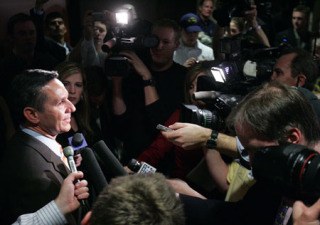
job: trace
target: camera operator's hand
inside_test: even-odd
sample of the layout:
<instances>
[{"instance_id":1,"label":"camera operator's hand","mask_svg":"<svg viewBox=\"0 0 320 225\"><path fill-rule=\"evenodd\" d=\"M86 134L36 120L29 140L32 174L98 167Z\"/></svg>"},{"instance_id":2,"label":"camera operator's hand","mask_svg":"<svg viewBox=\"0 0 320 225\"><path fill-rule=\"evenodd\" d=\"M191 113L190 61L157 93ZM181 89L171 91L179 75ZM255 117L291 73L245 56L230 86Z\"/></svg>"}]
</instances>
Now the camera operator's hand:
<instances>
[{"instance_id":1,"label":"camera operator's hand","mask_svg":"<svg viewBox=\"0 0 320 225\"><path fill-rule=\"evenodd\" d=\"M141 76L143 80L148 80L152 78L151 74L149 70L143 62L136 54L135 52L128 50L124 50L120 52L120 54L126 57L128 57L127 58L129 62L133 67L137 73Z\"/></svg>"},{"instance_id":2,"label":"camera operator's hand","mask_svg":"<svg viewBox=\"0 0 320 225\"><path fill-rule=\"evenodd\" d=\"M173 129L173 131L163 132L161 132L163 136L176 145L181 147L185 149L193 149L196 147L200 147L204 146L208 139L210 138L212 130L207 128L202 127L198 125L189 123L173 123L175 124L169 126L169 128Z\"/></svg>"},{"instance_id":3,"label":"camera operator's hand","mask_svg":"<svg viewBox=\"0 0 320 225\"><path fill-rule=\"evenodd\" d=\"M293 206L293 219L294 225L320 225L319 217L320 215L320 198L318 201L311 206L309 207L305 206L301 201L296 201Z\"/></svg>"},{"instance_id":4,"label":"camera operator's hand","mask_svg":"<svg viewBox=\"0 0 320 225\"><path fill-rule=\"evenodd\" d=\"M245 13L245 18L250 26L255 27L259 26L258 25L257 18L257 10L256 5L251 5L251 9L246 11L245 11L244 15Z\"/></svg>"},{"instance_id":5,"label":"camera operator's hand","mask_svg":"<svg viewBox=\"0 0 320 225\"><path fill-rule=\"evenodd\" d=\"M192 57L188 59L184 62L183 66L184 66L188 68L192 66L197 63L197 62L196 58Z\"/></svg>"},{"instance_id":6,"label":"camera operator's hand","mask_svg":"<svg viewBox=\"0 0 320 225\"><path fill-rule=\"evenodd\" d=\"M251 10L249 10L245 11L245 18L249 26L255 31L256 35L260 41L264 46L269 47L271 46L267 36L261 27L258 23L257 18L257 9L256 5L251 5Z\"/></svg>"},{"instance_id":7,"label":"camera operator's hand","mask_svg":"<svg viewBox=\"0 0 320 225\"><path fill-rule=\"evenodd\" d=\"M87 40L91 40L93 39L94 31L94 19L92 15L93 10L90 10L86 11L83 22L83 34L85 39Z\"/></svg>"}]
</instances>

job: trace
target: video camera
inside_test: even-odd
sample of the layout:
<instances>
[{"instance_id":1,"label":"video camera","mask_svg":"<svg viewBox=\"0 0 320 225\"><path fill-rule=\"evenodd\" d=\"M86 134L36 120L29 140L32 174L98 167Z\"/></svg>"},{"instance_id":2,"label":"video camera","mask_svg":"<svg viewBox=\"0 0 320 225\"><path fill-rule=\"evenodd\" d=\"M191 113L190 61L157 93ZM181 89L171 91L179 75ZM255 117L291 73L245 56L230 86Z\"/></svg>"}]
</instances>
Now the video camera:
<instances>
[{"instance_id":1,"label":"video camera","mask_svg":"<svg viewBox=\"0 0 320 225\"><path fill-rule=\"evenodd\" d=\"M126 57L119 54L120 51L125 50L130 50L137 51L149 48L156 47L159 43L159 39L154 35L149 34L148 32L151 25L148 24L138 23L142 21L137 18L136 13L133 6L126 4L115 12L115 18L116 22L112 29L113 37L105 43L102 47L102 51L106 52L111 55L107 59L105 65L110 76L125 76L130 71L130 66L128 62Z\"/></svg>"},{"instance_id":2,"label":"video camera","mask_svg":"<svg viewBox=\"0 0 320 225\"><path fill-rule=\"evenodd\" d=\"M183 105L181 115L182 122L189 122L217 130L221 130L225 128L224 121L231 111L245 95L264 82L269 80L272 74L274 64L282 49L278 48L250 49L244 48L238 38L228 38L221 42L221 52L228 54L229 56L227 60L218 60L201 62L203 67L207 69L207 75L198 77L197 82L197 91L194 95L194 99L206 102L206 109L200 109L196 106L188 105Z\"/></svg>"},{"instance_id":3,"label":"video camera","mask_svg":"<svg viewBox=\"0 0 320 225\"><path fill-rule=\"evenodd\" d=\"M263 181L271 187L277 188L284 195L291 198L301 200L312 203L316 201L320 196L320 154L314 150L310 149L305 146L287 143L279 146L272 146L259 149L255 152L252 165L253 175L255 179Z\"/></svg>"}]
</instances>

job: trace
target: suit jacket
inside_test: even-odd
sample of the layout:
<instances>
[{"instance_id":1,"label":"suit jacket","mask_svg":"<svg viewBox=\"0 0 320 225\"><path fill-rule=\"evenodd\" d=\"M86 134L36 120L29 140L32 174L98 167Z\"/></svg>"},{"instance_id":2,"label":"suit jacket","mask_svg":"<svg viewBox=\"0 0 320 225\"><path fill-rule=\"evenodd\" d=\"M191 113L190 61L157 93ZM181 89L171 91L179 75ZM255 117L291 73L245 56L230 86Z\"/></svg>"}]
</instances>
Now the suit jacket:
<instances>
[{"instance_id":1,"label":"suit jacket","mask_svg":"<svg viewBox=\"0 0 320 225\"><path fill-rule=\"evenodd\" d=\"M0 188L0 218L0 224L10 224L13 222L22 214L34 212L42 207L57 197L62 183L70 172L69 170L55 153L44 144L33 137L21 131L18 131L10 142L0 165L0 176L2 180ZM76 219L71 214L67 219L70 224L76 224Z\"/></svg>"},{"instance_id":2,"label":"suit jacket","mask_svg":"<svg viewBox=\"0 0 320 225\"><path fill-rule=\"evenodd\" d=\"M293 28L289 28L291 29L288 29L278 33L275 38L274 44L275 46L279 46L282 43L286 43L293 47L298 47L298 43L296 38L294 34ZM305 34L304 32L304 36L300 36L301 41L306 43L305 44L304 49L308 51L312 50L311 49L311 45L312 37L310 32L306 32Z\"/></svg>"}]
</instances>

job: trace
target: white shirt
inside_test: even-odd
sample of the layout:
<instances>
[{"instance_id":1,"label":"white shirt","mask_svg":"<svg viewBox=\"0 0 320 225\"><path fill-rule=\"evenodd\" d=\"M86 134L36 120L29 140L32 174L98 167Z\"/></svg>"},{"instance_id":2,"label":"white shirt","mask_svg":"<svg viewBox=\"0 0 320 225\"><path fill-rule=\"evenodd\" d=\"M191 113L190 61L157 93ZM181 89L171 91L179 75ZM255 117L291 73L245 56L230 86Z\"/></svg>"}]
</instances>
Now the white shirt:
<instances>
[{"instance_id":1,"label":"white shirt","mask_svg":"<svg viewBox=\"0 0 320 225\"><path fill-rule=\"evenodd\" d=\"M30 129L22 127L21 126L22 131L26 133L35 138L47 146L60 158L63 156L61 150L61 145L55 140L47 137Z\"/></svg>"},{"instance_id":2,"label":"white shirt","mask_svg":"<svg viewBox=\"0 0 320 225\"><path fill-rule=\"evenodd\" d=\"M213 48L212 50L212 48L205 45L198 40L195 47L188 47L183 44L181 40L178 48L174 53L173 60L177 63L181 64L182 66L186 61L186 60L192 57L199 61L210 60L214 60Z\"/></svg>"}]
</instances>

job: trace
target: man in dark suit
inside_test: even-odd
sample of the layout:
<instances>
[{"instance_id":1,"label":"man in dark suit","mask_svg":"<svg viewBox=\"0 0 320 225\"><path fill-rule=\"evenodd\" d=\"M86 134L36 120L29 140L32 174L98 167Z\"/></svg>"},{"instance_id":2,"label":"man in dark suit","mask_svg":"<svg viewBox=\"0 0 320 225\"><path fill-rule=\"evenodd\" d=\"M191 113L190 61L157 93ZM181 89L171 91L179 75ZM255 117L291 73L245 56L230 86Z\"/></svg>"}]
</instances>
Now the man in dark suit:
<instances>
[{"instance_id":1,"label":"man in dark suit","mask_svg":"<svg viewBox=\"0 0 320 225\"><path fill-rule=\"evenodd\" d=\"M46 15L43 7L45 3L50 0L36 0L35 7L30 10L30 14L36 26L37 32L37 50L43 52L47 52L55 58L58 62L62 62L66 60L68 55L72 49L71 45L67 42L66 38L67 32L67 28L64 17L60 12L52 12Z\"/></svg>"},{"instance_id":2,"label":"man in dark suit","mask_svg":"<svg viewBox=\"0 0 320 225\"><path fill-rule=\"evenodd\" d=\"M292 27L278 33L275 38L274 43L275 46L277 46L281 44L281 43L286 44L290 45L288 46L296 47L304 49L308 51L311 51L312 42L311 44L312 37L311 32L308 31L308 27L309 13L310 9L306 6L302 5L298 5L293 9L292 14Z\"/></svg>"},{"instance_id":3,"label":"man in dark suit","mask_svg":"<svg viewBox=\"0 0 320 225\"><path fill-rule=\"evenodd\" d=\"M37 70L28 70L21 74L17 75L13 83L13 87L12 100L14 104L16 117L19 120L20 128L9 143L4 155L3 160L0 164L0 176L2 180L0 190L2 194L0 198L0 224L10 224L16 220L19 215L26 213L34 212L57 197L61 184L70 172L63 160L63 154L60 146L55 139L59 133L66 132L70 129L71 113L75 111L75 107L68 99L68 93L64 86L57 78L58 74L54 72L36 69ZM71 224L76 224L75 216L70 214L66 220Z\"/></svg>"}]
</instances>

